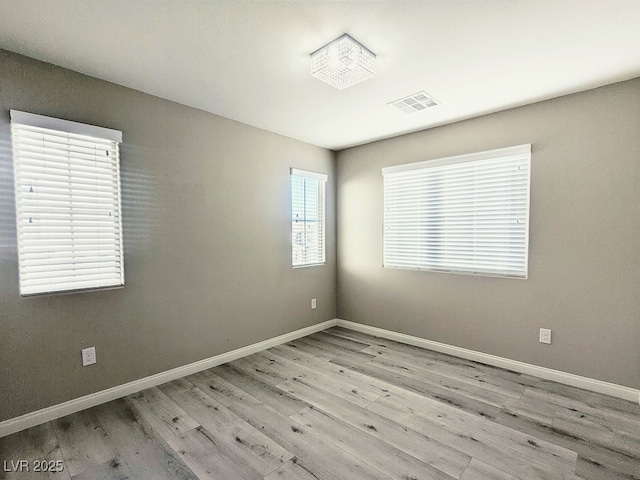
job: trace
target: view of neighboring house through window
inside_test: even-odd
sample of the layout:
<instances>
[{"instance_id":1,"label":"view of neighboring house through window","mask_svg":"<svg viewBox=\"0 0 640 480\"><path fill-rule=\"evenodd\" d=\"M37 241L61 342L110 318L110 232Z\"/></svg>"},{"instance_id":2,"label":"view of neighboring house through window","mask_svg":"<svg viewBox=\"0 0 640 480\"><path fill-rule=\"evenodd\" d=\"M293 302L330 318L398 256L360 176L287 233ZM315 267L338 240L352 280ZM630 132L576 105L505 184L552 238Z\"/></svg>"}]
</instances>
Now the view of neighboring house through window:
<instances>
[{"instance_id":1,"label":"view of neighboring house through window","mask_svg":"<svg viewBox=\"0 0 640 480\"><path fill-rule=\"evenodd\" d=\"M527 277L531 144L513 147L386 168L382 169L384 186L384 267L415 269L494 276Z\"/></svg>"},{"instance_id":2,"label":"view of neighboring house through window","mask_svg":"<svg viewBox=\"0 0 640 480\"><path fill-rule=\"evenodd\" d=\"M119 143L123 138L119 131L11 110L13 144L20 287L20 294L28 295L119 287L124 284L119 162Z\"/></svg>"},{"instance_id":3,"label":"view of neighboring house through window","mask_svg":"<svg viewBox=\"0 0 640 480\"><path fill-rule=\"evenodd\" d=\"M328 175L296 169L291 169L291 202L292 224L292 263L293 267L325 264L325 186Z\"/></svg>"}]
</instances>

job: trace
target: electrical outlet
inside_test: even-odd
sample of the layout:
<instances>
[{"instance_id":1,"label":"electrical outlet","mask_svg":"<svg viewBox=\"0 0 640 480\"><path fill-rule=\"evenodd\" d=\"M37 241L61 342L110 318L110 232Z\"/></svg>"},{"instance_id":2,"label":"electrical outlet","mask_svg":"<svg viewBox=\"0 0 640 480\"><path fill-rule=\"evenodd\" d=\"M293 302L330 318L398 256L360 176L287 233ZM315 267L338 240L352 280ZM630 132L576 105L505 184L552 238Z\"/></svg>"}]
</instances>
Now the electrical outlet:
<instances>
[{"instance_id":1,"label":"electrical outlet","mask_svg":"<svg viewBox=\"0 0 640 480\"><path fill-rule=\"evenodd\" d=\"M551 330L542 328L540 330L539 337L539 341L540 343L551 344Z\"/></svg>"},{"instance_id":2,"label":"electrical outlet","mask_svg":"<svg viewBox=\"0 0 640 480\"><path fill-rule=\"evenodd\" d=\"M90 347L88 348L82 349L82 362L83 366L86 366L91 365L96 363L96 352L95 347Z\"/></svg>"},{"instance_id":3,"label":"electrical outlet","mask_svg":"<svg viewBox=\"0 0 640 480\"><path fill-rule=\"evenodd\" d=\"M312 299L311 300L311 309L316 309L317 305L316 299L314 298Z\"/></svg>"}]
</instances>

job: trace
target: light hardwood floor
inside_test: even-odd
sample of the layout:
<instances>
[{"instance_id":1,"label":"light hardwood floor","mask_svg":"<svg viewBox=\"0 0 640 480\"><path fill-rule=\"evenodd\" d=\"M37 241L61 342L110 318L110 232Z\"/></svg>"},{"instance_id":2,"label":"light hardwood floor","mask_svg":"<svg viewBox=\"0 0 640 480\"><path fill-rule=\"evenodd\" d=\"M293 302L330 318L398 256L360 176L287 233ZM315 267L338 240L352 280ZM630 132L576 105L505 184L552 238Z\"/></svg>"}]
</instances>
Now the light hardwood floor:
<instances>
[{"instance_id":1,"label":"light hardwood floor","mask_svg":"<svg viewBox=\"0 0 640 480\"><path fill-rule=\"evenodd\" d=\"M334 328L269 350L0 439L0 461L63 460L64 471L55 475L0 472L0 478L113 479L310 479L459 479L463 480L558 479L571 480L640 479L640 407L636 404L340 328Z\"/></svg>"}]
</instances>

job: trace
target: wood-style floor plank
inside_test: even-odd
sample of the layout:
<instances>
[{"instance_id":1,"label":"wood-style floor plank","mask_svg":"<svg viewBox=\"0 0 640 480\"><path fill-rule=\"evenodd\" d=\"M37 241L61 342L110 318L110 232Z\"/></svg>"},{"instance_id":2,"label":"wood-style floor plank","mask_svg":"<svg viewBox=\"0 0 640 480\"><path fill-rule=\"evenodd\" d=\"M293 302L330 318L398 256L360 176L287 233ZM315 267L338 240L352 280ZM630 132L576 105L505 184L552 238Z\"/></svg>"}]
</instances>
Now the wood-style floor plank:
<instances>
[{"instance_id":1,"label":"wood-style floor plank","mask_svg":"<svg viewBox=\"0 0 640 480\"><path fill-rule=\"evenodd\" d=\"M371 336L355 331L339 327L334 327L324 332L330 335L335 335L352 339L363 342L369 337L372 347L381 348L381 352L390 352L401 353L428 361L432 361L441 369L452 371L454 376L480 378L489 383L520 393L525 388L530 386L537 387L543 386L546 381L528 375L491 366L465 359L386 339Z\"/></svg>"},{"instance_id":2,"label":"wood-style floor plank","mask_svg":"<svg viewBox=\"0 0 640 480\"><path fill-rule=\"evenodd\" d=\"M223 479L227 478L241 480L261 480L264 476L241 458L224 446L220 446L207 430L200 426L182 435L172 437L168 442L169 446L174 450L191 470L196 474L199 479Z\"/></svg>"},{"instance_id":3,"label":"wood-style floor plank","mask_svg":"<svg viewBox=\"0 0 640 480\"><path fill-rule=\"evenodd\" d=\"M474 458L471 461L468 467L460 478L460 480L517 480L517 478L507 473L501 471Z\"/></svg>"},{"instance_id":4,"label":"wood-style floor plank","mask_svg":"<svg viewBox=\"0 0 640 480\"><path fill-rule=\"evenodd\" d=\"M640 430L632 433L616 429L609 425L603 425L599 422L594 421L583 414L561 410L557 412L552 424L553 427L579 437L591 443L597 443L611 450L621 452L631 456L640 454L640 438L638 434Z\"/></svg>"},{"instance_id":5,"label":"wood-style floor plank","mask_svg":"<svg viewBox=\"0 0 640 480\"><path fill-rule=\"evenodd\" d=\"M396 359L384 354L369 362L369 364L394 372L407 377L412 378L448 391L463 392L465 396L496 407L501 408L507 398L512 398L504 395L493 392L480 386L449 377L440 375L425 368L420 368L403 361Z\"/></svg>"},{"instance_id":6,"label":"wood-style floor plank","mask_svg":"<svg viewBox=\"0 0 640 480\"><path fill-rule=\"evenodd\" d=\"M291 343L304 345L308 348L311 347L317 352L323 355L326 355L332 358L341 357L355 362L360 361L364 362L374 359L375 355L353 350L347 350L342 347L310 336L301 338Z\"/></svg>"},{"instance_id":7,"label":"wood-style floor plank","mask_svg":"<svg viewBox=\"0 0 640 480\"><path fill-rule=\"evenodd\" d=\"M202 372L187 378L221 403L231 406L235 404L240 400L259 406L261 402L249 396L239 388L227 382L210 371ZM355 432L354 428L339 424L336 419L329 419L323 415L321 418L329 420L326 425L319 425L317 422L311 425L307 422L303 422L306 427L313 429L312 427L321 428L323 432L331 432L326 436L333 440L333 444L344 445L336 441L335 433L347 428L350 432L352 436ZM425 478L451 478L433 470L425 464L420 464L424 466L425 473L418 474L416 478L424 478L425 475L430 474L433 476ZM281 468L273 477L281 475L285 478L293 469L297 472L306 471L300 469L298 465ZM361 446L363 442L360 440L367 437L371 431L371 424L367 423L365 428L366 432L356 432L361 438L354 443ZM290 417L300 423L302 417L298 416L310 410L310 407L306 407L299 414L295 414ZM389 457L386 455L378 455L380 461L384 463L389 463ZM468 461L469 458L461 455L462 461L460 471ZM406 457L401 451L391 450L396 452L394 456ZM321 436L324 436L321 431L313 430ZM409 436L405 441L409 442L413 439ZM339 398L335 399L340 402L344 402L345 400ZM416 449L421 446L418 442ZM379 436L384 437L384 432ZM367 422L371 420L367 417ZM401 432L399 436L404 436ZM376 439L372 438L369 442ZM382 447L387 449L390 447ZM410 461L415 462L415 459Z\"/></svg>"},{"instance_id":8,"label":"wood-style floor plank","mask_svg":"<svg viewBox=\"0 0 640 480\"><path fill-rule=\"evenodd\" d=\"M373 436L314 407L309 407L301 412L290 417L295 421L336 445L353 456L359 458L391 478L398 480L415 479L450 480L454 478L409 454L400 449L393 446L377 437Z\"/></svg>"},{"instance_id":9,"label":"wood-style floor plank","mask_svg":"<svg viewBox=\"0 0 640 480\"><path fill-rule=\"evenodd\" d=\"M590 480L613 479L635 480L640 479L640 451L635 455L631 455L610 449L597 442L591 442L569 432L537 421L506 409L494 420L498 423L513 429L518 430L535 438L559 445L574 451L578 454L575 474Z\"/></svg>"},{"instance_id":10,"label":"wood-style floor plank","mask_svg":"<svg viewBox=\"0 0 640 480\"><path fill-rule=\"evenodd\" d=\"M410 367L422 373L434 374L436 379L440 377L445 377L451 380L464 383L479 389L489 391L496 395L499 395L498 399L509 398L519 399L526 387L520 386L509 385L504 382L487 381L487 375L474 372L467 367L463 367L452 365L433 359L429 359L387 349L383 350L376 347L371 346L363 350L364 353L376 353L379 359L383 359L401 366Z\"/></svg>"},{"instance_id":11,"label":"wood-style floor plank","mask_svg":"<svg viewBox=\"0 0 640 480\"><path fill-rule=\"evenodd\" d=\"M316 434L310 429L305 427L254 399L244 396L233 403L229 408L241 418L266 434L295 455L302 464L319 479L337 479L341 478L358 479L390 479L386 475L370 466L365 462L347 453L329 441Z\"/></svg>"},{"instance_id":12,"label":"wood-style floor plank","mask_svg":"<svg viewBox=\"0 0 640 480\"><path fill-rule=\"evenodd\" d=\"M388 419L372 411L360 408L343 399L317 389L301 380L297 380L281 385L282 388L301 398L315 407L370 435L382 440L392 446L457 479L470 460L470 456L454 448L435 441L431 438L409 430L404 426Z\"/></svg>"},{"instance_id":13,"label":"wood-style floor plank","mask_svg":"<svg viewBox=\"0 0 640 480\"><path fill-rule=\"evenodd\" d=\"M77 475L73 476L71 480L127 480L134 477L127 465L121 458L115 458L107 462L87 468Z\"/></svg>"},{"instance_id":14,"label":"wood-style floor plank","mask_svg":"<svg viewBox=\"0 0 640 480\"><path fill-rule=\"evenodd\" d=\"M450 425L445 426L440 423L422 415L400 410L392 400L385 398L371 404L368 409L381 415L411 430L433 439L443 444L452 446L485 463L524 480L557 480L562 479L572 473L575 468L575 462L558 461L553 464L547 462L551 457L547 455L543 456L533 448L527 453L509 447L503 444L497 444L486 438L471 431Z\"/></svg>"},{"instance_id":15,"label":"wood-style floor plank","mask_svg":"<svg viewBox=\"0 0 640 480\"><path fill-rule=\"evenodd\" d=\"M161 386L162 391L177 404L181 405L184 410L205 429L206 437L220 448L231 453L245 464L264 476L275 470L292 458L291 454L263 433L240 419L225 407L201 390L194 386L189 389L174 389L172 383Z\"/></svg>"},{"instance_id":16,"label":"wood-style floor plank","mask_svg":"<svg viewBox=\"0 0 640 480\"><path fill-rule=\"evenodd\" d=\"M508 411L522 416L534 420L539 423L551 426L558 407L552 404L545 402L541 402L531 398L524 393L519 399L509 399L505 401L503 411Z\"/></svg>"},{"instance_id":17,"label":"wood-style floor plank","mask_svg":"<svg viewBox=\"0 0 640 480\"><path fill-rule=\"evenodd\" d=\"M0 480L44 479L65 480L231 479L248 480L436 479L441 480L640 480L640 408L637 404L514 372L337 327L332 328L220 366L0 439L0 462L37 459L63 462L64 470L57 474L0 471Z\"/></svg>"},{"instance_id":18,"label":"wood-style floor plank","mask_svg":"<svg viewBox=\"0 0 640 480\"><path fill-rule=\"evenodd\" d=\"M636 438L640 438L640 420L637 415L629 414L619 407L624 403L618 399L603 400L602 396L589 391L583 400L574 399L572 395L567 397L551 391L528 389L524 393L522 398L527 399L538 408L544 406L555 411L562 411L570 415L573 414L582 418L589 418L589 420L614 429L619 432L623 432ZM564 392L571 392L568 387Z\"/></svg>"},{"instance_id":19,"label":"wood-style floor plank","mask_svg":"<svg viewBox=\"0 0 640 480\"><path fill-rule=\"evenodd\" d=\"M172 401L161 391L157 387L148 389L142 392L129 396L129 399L140 413L151 425L158 434L166 440L170 439L176 435L184 433L197 427L198 423L189 416L176 403Z\"/></svg>"},{"instance_id":20,"label":"wood-style floor plank","mask_svg":"<svg viewBox=\"0 0 640 480\"><path fill-rule=\"evenodd\" d=\"M329 344L339 348L338 351L355 353L359 353L370 347L369 343L351 339L347 339L331 335L325 332L318 332L305 338L305 340L317 340L323 343Z\"/></svg>"},{"instance_id":21,"label":"wood-style floor plank","mask_svg":"<svg viewBox=\"0 0 640 480\"><path fill-rule=\"evenodd\" d=\"M56 420L50 423L59 442L61 451L64 457L68 473L73 477L87 469L116 459L117 453L94 409L89 409Z\"/></svg>"},{"instance_id":22,"label":"wood-style floor plank","mask_svg":"<svg viewBox=\"0 0 640 480\"><path fill-rule=\"evenodd\" d=\"M450 388L446 388L395 372L370 363L356 363L350 362L347 358L342 357L332 360L332 362L362 374L381 379L393 385L443 402L472 413L488 418L494 418L500 413L500 407L494 406L451 390Z\"/></svg>"},{"instance_id":23,"label":"wood-style floor plank","mask_svg":"<svg viewBox=\"0 0 640 480\"><path fill-rule=\"evenodd\" d=\"M240 369L236 368L233 362L231 364L225 365L212 369L218 376L239 387L250 395L260 400L270 407L286 416L296 413L308 405L300 400L280 390L269 384L255 379L255 377L249 376Z\"/></svg>"},{"instance_id":24,"label":"wood-style floor plank","mask_svg":"<svg viewBox=\"0 0 640 480\"><path fill-rule=\"evenodd\" d=\"M156 480L189 480L197 478L193 472L181 461L179 457L153 429L126 399L120 399L91 409L103 427L110 444L117 453L116 461L123 460L133 478L152 478Z\"/></svg>"},{"instance_id":25,"label":"wood-style floor plank","mask_svg":"<svg viewBox=\"0 0 640 480\"><path fill-rule=\"evenodd\" d=\"M327 391L335 392L335 394L356 404L363 407L374 401L382 396L382 392L367 385L359 384L350 380L332 375L328 375L303 365L275 355L268 351L259 354L270 362L269 367L279 369L280 371L287 372L290 379L301 378L317 387Z\"/></svg>"},{"instance_id":26,"label":"wood-style floor plank","mask_svg":"<svg viewBox=\"0 0 640 480\"><path fill-rule=\"evenodd\" d=\"M390 392L389 387L393 390L393 386L385 382L372 377L361 374L331 362L326 359L319 358L303 350L286 345L275 346L266 351L270 354L279 356L295 363L302 364L314 370L324 374L334 379L342 379L358 389L368 390L379 396L384 396Z\"/></svg>"},{"instance_id":27,"label":"wood-style floor plank","mask_svg":"<svg viewBox=\"0 0 640 480\"><path fill-rule=\"evenodd\" d=\"M494 444L521 451L527 455L540 456L546 456L545 463L554 464L563 467L567 464L575 464L577 456L576 452L500 425L489 419L477 416L443 403L417 395L406 394L402 396L392 395L378 402L368 410L372 410L384 403L391 405L394 410L412 414L417 414L427 418L446 429L451 427L467 431L471 435L484 438Z\"/></svg>"},{"instance_id":28,"label":"wood-style floor plank","mask_svg":"<svg viewBox=\"0 0 640 480\"><path fill-rule=\"evenodd\" d=\"M68 470L63 463L63 470L59 472L55 462L64 461L58 442L50 422L14 434L8 437L0 438L0 479L13 480L43 480L47 479L58 480L70 480L70 475ZM40 461L54 462L55 471L34 472L35 460ZM20 460L26 461L29 467L28 471L24 471L18 464Z\"/></svg>"},{"instance_id":29,"label":"wood-style floor plank","mask_svg":"<svg viewBox=\"0 0 640 480\"><path fill-rule=\"evenodd\" d=\"M273 472L264 479L266 480L318 480L318 477L307 467L295 457L277 470Z\"/></svg>"}]
</instances>

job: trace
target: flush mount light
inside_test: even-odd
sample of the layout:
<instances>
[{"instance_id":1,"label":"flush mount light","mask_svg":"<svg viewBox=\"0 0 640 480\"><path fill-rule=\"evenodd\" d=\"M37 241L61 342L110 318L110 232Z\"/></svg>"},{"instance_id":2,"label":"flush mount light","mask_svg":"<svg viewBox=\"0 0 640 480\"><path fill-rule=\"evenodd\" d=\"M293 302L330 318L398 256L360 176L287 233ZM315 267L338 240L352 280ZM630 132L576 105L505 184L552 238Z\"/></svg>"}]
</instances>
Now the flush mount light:
<instances>
[{"instance_id":1,"label":"flush mount light","mask_svg":"<svg viewBox=\"0 0 640 480\"><path fill-rule=\"evenodd\" d=\"M311 75L320 80L339 90L343 90L375 76L375 54L359 43L346 33L328 44L314 52L310 55Z\"/></svg>"},{"instance_id":2,"label":"flush mount light","mask_svg":"<svg viewBox=\"0 0 640 480\"><path fill-rule=\"evenodd\" d=\"M406 113L412 113L436 106L438 102L426 92L422 91L389 103L388 105L392 106Z\"/></svg>"}]
</instances>

